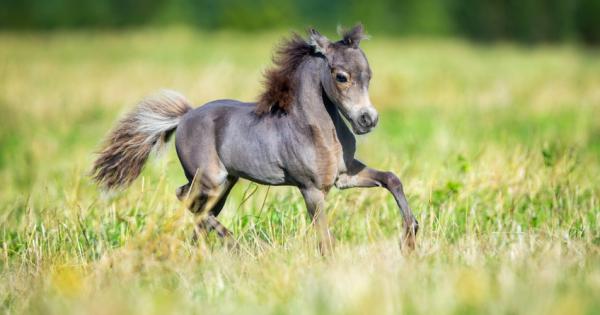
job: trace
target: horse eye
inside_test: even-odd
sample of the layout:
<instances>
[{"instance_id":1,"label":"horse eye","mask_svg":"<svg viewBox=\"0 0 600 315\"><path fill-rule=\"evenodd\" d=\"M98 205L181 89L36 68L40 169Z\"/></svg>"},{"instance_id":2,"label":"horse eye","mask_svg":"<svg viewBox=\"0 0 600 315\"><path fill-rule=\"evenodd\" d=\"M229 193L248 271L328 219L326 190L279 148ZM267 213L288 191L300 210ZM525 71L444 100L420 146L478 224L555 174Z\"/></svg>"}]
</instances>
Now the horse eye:
<instances>
[{"instance_id":1,"label":"horse eye","mask_svg":"<svg viewBox=\"0 0 600 315\"><path fill-rule=\"evenodd\" d=\"M336 81L341 82L339 83L344 83L348 81L348 80L347 76L341 73L337 73L339 74L336 74Z\"/></svg>"}]
</instances>

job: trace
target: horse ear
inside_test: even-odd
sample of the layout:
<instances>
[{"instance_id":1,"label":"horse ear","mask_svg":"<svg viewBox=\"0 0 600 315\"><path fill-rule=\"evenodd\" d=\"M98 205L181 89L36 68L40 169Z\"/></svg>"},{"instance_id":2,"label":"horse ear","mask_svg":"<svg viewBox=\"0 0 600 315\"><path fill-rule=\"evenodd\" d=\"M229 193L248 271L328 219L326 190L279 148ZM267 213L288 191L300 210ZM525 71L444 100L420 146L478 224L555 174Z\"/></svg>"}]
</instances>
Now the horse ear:
<instances>
[{"instance_id":1,"label":"horse ear","mask_svg":"<svg viewBox=\"0 0 600 315\"><path fill-rule=\"evenodd\" d=\"M309 33L309 35L308 44L312 46L313 47L315 52L321 54L326 55L328 49L330 44L331 44L328 38L322 35L317 31L314 29L310 29L308 33Z\"/></svg>"},{"instance_id":2,"label":"horse ear","mask_svg":"<svg viewBox=\"0 0 600 315\"><path fill-rule=\"evenodd\" d=\"M338 33L343 36L342 43L350 47L358 48L360 41L364 39L368 39L368 36L365 34L363 24L359 23L349 30L345 30L338 26Z\"/></svg>"}]
</instances>

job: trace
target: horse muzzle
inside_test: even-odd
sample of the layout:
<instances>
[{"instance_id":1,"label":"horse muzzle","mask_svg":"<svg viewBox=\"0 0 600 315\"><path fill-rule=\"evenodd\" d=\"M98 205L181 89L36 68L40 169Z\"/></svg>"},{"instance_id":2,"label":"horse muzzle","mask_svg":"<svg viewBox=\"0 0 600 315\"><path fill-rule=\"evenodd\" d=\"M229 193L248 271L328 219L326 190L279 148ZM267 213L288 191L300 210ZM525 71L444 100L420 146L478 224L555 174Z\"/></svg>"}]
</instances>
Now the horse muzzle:
<instances>
[{"instance_id":1,"label":"horse muzzle","mask_svg":"<svg viewBox=\"0 0 600 315\"><path fill-rule=\"evenodd\" d=\"M355 133L360 135L365 134L369 132L377 125L378 121L378 114L376 110L372 107L368 107L360 111L356 120L355 120L353 125Z\"/></svg>"}]
</instances>

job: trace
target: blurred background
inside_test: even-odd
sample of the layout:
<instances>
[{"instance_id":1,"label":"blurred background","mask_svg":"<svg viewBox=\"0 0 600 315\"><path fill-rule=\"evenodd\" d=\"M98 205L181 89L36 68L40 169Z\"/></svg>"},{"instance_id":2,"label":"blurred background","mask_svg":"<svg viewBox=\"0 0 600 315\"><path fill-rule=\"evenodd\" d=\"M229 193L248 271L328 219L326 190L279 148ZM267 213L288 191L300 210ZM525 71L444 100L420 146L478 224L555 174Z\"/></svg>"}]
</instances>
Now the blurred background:
<instances>
[{"instance_id":1,"label":"blurred background","mask_svg":"<svg viewBox=\"0 0 600 315\"><path fill-rule=\"evenodd\" d=\"M373 0L369 1L351 0L258 0L254 1L234 0L213 1L201 0L109 0L105 1L85 0L0 0L0 28L37 30L73 28L97 28L106 29L156 25L187 25L205 30L224 29L251 31L311 25L319 27L340 24L346 25L361 21L373 32L401 35L460 36L479 41L510 40L526 43L576 41L596 45L600 43L600 0L492 0L488 1L470 0Z\"/></svg>"}]
</instances>

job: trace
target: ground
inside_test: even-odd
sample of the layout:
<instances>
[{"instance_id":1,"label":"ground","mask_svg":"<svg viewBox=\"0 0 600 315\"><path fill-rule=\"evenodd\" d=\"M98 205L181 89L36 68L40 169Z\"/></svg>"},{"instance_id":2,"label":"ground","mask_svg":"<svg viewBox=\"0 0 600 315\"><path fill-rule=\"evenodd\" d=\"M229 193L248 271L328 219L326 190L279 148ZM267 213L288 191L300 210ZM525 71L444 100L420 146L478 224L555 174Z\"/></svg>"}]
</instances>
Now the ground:
<instances>
[{"instance_id":1,"label":"ground","mask_svg":"<svg viewBox=\"0 0 600 315\"><path fill-rule=\"evenodd\" d=\"M330 192L326 209L337 243L334 253L322 258L299 192L292 188L269 188L242 181L237 185L220 218L234 233L239 247L231 250L213 237L197 244L191 242L192 218L175 198L175 189L185 181L172 146L162 159L153 159L135 184L127 190L111 194L102 193L87 176L96 150L115 120L142 97L164 87L179 90L198 105L217 98L256 99L261 89L261 71L270 64L271 50L283 32L256 34L195 32L186 29L146 30L115 32L0 33L0 306L2 313L15 314L178 314L182 313L259 314L477 314L595 314L600 312L600 59L597 52L572 45L525 47L508 44L478 45L447 39L391 38L376 35L362 44L374 71L370 97L380 112L380 125L371 134L359 137L359 158L375 168L395 171L404 182L405 190L421 226L415 253L406 256L397 245L402 224L392 196L378 188Z\"/></svg>"}]
</instances>

